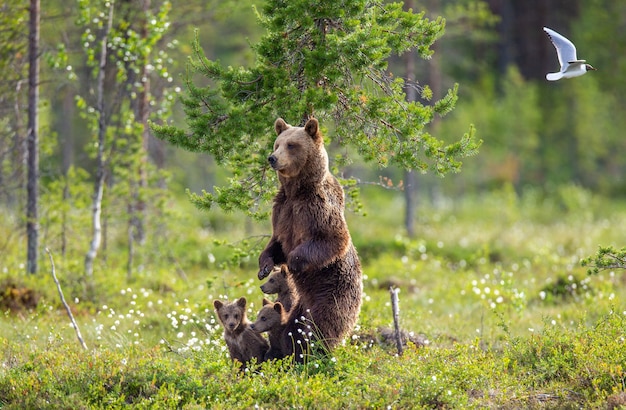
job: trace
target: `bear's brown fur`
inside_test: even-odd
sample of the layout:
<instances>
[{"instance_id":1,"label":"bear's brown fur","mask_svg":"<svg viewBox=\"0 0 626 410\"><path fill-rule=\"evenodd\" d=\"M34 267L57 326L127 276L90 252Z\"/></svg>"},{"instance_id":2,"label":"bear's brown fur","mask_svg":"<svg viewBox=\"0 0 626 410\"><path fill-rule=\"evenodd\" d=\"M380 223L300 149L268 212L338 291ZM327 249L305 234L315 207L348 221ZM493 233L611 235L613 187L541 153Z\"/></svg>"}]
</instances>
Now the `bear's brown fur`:
<instances>
[{"instance_id":1,"label":"bear's brown fur","mask_svg":"<svg viewBox=\"0 0 626 410\"><path fill-rule=\"evenodd\" d=\"M249 328L250 323L247 319L246 310L246 299L242 297L230 303L225 303L219 300L214 300L214 306L219 319L223 325L224 329L224 338L230 354L231 359L240 361L242 370L255 357L257 363L261 363L264 359L269 346L267 340L258 333Z\"/></svg>"},{"instance_id":2,"label":"bear's brown fur","mask_svg":"<svg viewBox=\"0 0 626 410\"><path fill-rule=\"evenodd\" d=\"M312 346L311 342L315 340L328 349L334 347L355 325L360 310L362 290L362 275L360 261L353 245L344 216L344 192L338 181L329 171L328 160L318 122L315 118L309 119L304 127L292 127L280 118L275 121L276 139L273 152L267 160L277 172L281 187L274 200L272 216L273 231L269 243L259 257L259 279L266 277L277 265L286 264L296 289L299 300L291 309L288 322L282 337L287 341L295 340L293 352L296 360L301 361Z\"/></svg>"},{"instance_id":3,"label":"bear's brown fur","mask_svg":"<svg viewBox=\"0 0 626 410\"><path fill-rule=\"evenodd\" d=\"M260 287L263 293L268 294L277 294L277 298L274 302L280 302L285 309L285 310L290 311L297 300L297 293L295 289L295 286L292 282L291 278L288 274L287 266L283 263L279 269L274 269L270 274L267 281L262 285Z\"/></svg>"},{"instance_id":4,"label":"bear's brown fur","mask_svg":"<svg viewBox=\"0 0 626 410\"><path fill-rule=\"evenodd\" d=\"M270 347L265 356L265 360L269 360L277 358L281 358L291 353L291 342L287 346L286 341L283 337L283 332L287 324L289 317L288 313L280 302L272 302L264 298L262 308L258 314L255 322L250 325L251 330L261 333L268 332L269 337Z\"/></svg>"}]
</instances>

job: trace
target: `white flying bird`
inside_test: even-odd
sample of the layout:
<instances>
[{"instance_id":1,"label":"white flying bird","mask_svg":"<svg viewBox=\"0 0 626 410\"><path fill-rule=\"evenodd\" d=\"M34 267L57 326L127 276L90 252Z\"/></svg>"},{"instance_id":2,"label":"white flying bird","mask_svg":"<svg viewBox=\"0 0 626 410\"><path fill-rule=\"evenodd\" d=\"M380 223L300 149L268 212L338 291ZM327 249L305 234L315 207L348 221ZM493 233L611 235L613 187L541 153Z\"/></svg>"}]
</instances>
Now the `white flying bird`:
<instances>
[{"instance_id":1,"label":"white flying bird","mask_svg":"<svg viewBox=\"0 0 626 410\"><path fill-rule=\"evenodd\" d=\"M546 27L542 29L546 32L557 51L558 59L561 67L560 72L550 73L546 74L546 79L550 81L555 81L564 78L571 78L583 75L589 70L597 70L589 64L586 64L586 60L577 60L576 49L572 42L558 33Z\"/></svg>"}]
</instances>

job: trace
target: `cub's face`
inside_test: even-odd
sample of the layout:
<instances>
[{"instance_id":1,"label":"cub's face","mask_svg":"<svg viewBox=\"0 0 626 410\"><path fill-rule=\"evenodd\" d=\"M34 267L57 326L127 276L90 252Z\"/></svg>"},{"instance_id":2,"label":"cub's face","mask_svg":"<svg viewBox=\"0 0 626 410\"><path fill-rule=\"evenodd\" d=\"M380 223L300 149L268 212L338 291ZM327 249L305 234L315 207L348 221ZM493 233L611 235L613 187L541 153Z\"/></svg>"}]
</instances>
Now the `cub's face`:
<instances>
[{"instance_id":1,"label":"cub's face","mask_svg":"<svg viewBox=\"0 0 626 410\"><path fill-rule=\"evenodd\" d=\"M263 293L268 294L275 294L287 289L288 287L286 273L286 271L282 269L275 269L269 276L267 282L260 286Z\"/></svg>"},{"instance_id":2,"label":"cub's face","mask_svg":"<svg viewBox=\"0 0 626 410\"><path fill-rule=\"evenodd\" d=\"M273 303L264 298L262 309L259 311L256 321L250 326L253 330L259 333L270 331L281 325L284 309L280 302Z\"/></svg>"},{"instance_id":3,"label":"cub's face","mask_svg":"<svg viewBox=\"0 0 626 410\"><path fill-rule=\"evenodd\" d=\"M214 306L219 318L225 329L232 331L238 328L245 316L245 308L246 302L244 298L242 298L230 303L224 303L218 300L214 301Z\"/></svg>"},{"instance_id":4,"label":"cub's face","mask_svg":"<svg viewBox=\"0 0 626 410\"><path fill-rule=\"evenodd\" d=\"M291 178L298 176L301 170L309 164L311 158L319 157L321 151L325 153L323 146L322 138L318 131L318 124L317 120L313 118L308 121L304 127L291 127L280 118L275 121L275 129L278 136L275 141L272 154L268 158L269 163L278 174L284 177Z\"/></svg>"}]
</instances>

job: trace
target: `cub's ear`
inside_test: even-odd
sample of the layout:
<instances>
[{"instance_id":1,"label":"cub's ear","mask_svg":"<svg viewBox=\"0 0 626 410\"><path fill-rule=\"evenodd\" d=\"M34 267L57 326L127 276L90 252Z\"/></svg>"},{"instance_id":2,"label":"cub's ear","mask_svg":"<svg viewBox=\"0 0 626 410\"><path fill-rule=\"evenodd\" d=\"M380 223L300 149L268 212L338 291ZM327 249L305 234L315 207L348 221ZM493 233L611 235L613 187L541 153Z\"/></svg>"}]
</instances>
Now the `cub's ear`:
<instances>
[{"instance_id":1,"label":"cub's ear","mask_svg":"<svg viewBox=\"0 0 626 410\"><path fill-rule=\"evenodd\" d=\"M264 306L272 303L271 301L266 298L263 298L262 306Z\"/></svg>"},{"instance_id":2,"label":"cub's ear","mask_svg":"<svg viewBox=\"0 0 626 410\"><path fill-rule=\"evenodd\" d=\"M286 264L282 264L281 266L280 273L281 275L286 277L287 273L288 273L288 269Z\"/></svg>"},{"instance_id":3,"label":"cub's ear","mask_svg":"<svg viewBox=\"0 0 626 410\"><path fill-rule=\"evenodd\" d=\"M223 303L219 300L214 300L214 303L213 303L216 310L218 310L222 308L223 307Z\"/></svg>"},{"instance_id":4,"label":"cub's ear","mask_svg":"<svg viewBox=\"0 0 626 410\"><path fill-rule=\"evenodd\" d=\"M246 304L247 302L245 297L242 297L238 299L237 302L236 302L239 307L244 308L246 307Z\"/></svg>"},{"instance_id":5,"label":"cub's ear","mask_svg":"<svg viewBox=\"0 0 626 410\"><path fill-rule=\"evenodd\" d=\"M282 118L278 118L275 122L274 126L275 128L276 134L279 135L284 131L290 127L290 125L285 122Z\"/></svg>"},{"instance_id":6,"label":"cub's ear","mask_svg":"<svg viewBox=\"0 0 626 410\"><path fill-rule=\"evenodd\" d=\"M281 302L276 302L273 307L275 311L281 314L283 313L284 308Z\"/></svg>"},{"instance_id":7,"label":"cub's ear","mask_svg":"<svg viewBox=\"0 0 626 410\"><path fill-rule=\"evenodd\" d=\"M317 118L311 117L307 122L305 125L305 129L306 133L315 139L317 139L318 135L319 125Z\"/></svg>"}]
</instances>

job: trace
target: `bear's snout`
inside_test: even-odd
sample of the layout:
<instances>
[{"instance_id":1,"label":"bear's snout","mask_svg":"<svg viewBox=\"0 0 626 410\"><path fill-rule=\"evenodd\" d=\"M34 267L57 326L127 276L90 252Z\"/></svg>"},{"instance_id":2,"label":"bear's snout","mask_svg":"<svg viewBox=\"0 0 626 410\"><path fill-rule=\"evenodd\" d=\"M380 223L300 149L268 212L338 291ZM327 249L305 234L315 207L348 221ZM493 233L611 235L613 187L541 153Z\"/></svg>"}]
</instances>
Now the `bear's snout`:
<instances>
[{"instance_id":1,"label":"bear's snout","mask_svg":"<svg viewBox=\"0 0 626 410\"><path fill-rule=\"evenodd\" d=\"M268 157L268 161L272 168L275 168L277 164L277 159L275 155L271 155Z\"/></svg>"}]
</instances>

